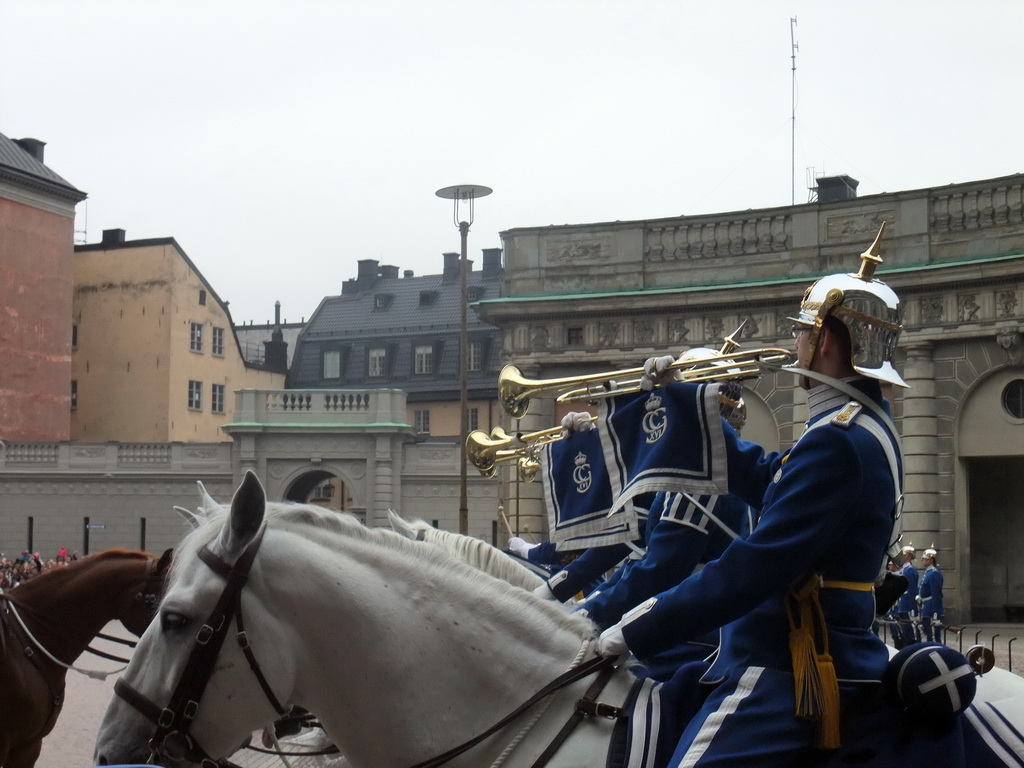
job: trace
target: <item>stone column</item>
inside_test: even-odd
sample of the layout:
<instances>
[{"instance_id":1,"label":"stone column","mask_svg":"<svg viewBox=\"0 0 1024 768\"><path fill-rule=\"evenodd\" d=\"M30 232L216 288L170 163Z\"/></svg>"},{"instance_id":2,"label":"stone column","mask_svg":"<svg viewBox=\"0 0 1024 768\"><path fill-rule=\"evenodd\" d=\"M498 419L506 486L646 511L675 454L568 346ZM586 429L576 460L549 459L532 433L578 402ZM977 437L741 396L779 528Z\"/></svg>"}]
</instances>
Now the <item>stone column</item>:
<instances>
[{"instance_id":1,"label":"stone column","mask_svg":"<svg viewBox=\"0 0 1024 768\"><path fill-rule=\"evenodd\" d=\"M907 360L903 375L910 388L903 391L903 413L900 425L904 455L905 480L903 520L904 540L912 541L919 551L933 543L944 548L948 543L939 540L941 528L940 513L940 479L939 475L937 407L935 397L935 366L932 356L933 348L931 343L920 343L907 348Z\"/></svg>"}]
</instances>

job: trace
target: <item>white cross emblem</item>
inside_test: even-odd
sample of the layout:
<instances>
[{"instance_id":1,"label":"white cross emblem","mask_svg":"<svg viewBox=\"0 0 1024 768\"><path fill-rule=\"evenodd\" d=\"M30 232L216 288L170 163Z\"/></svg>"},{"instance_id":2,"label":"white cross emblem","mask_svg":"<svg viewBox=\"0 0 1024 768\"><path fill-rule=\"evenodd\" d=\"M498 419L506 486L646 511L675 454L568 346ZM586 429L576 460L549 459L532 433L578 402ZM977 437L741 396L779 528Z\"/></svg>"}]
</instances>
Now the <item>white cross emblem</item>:
<instances>
[{"instance_id":1,"label":"white cross emblem","mask_svg":"<svg viewBox=\"0 0 1024 768\"><path fill-rule=\"evenodd\" d=\"M954 711L959 711L961 707L960 695L954 681L962 676L975 674L972 669L967 663L950 671L944 660L936 650L927 655L933 661L941 675L919 686L919 692L924 695L940 687L945 687L949 695Z\"/></svg>"}]
</instances>

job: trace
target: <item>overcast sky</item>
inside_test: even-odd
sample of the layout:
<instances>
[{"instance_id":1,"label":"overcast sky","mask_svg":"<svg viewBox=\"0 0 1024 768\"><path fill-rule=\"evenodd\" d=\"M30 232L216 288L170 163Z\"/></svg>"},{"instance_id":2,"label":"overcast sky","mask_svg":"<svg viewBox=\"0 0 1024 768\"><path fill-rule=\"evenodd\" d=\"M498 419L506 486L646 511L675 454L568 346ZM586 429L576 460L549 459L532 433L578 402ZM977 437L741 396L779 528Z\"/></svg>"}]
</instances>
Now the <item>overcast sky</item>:
<instances>
[{"instance_id":1,"label":"overcast sky","mask_svg":"<svg viewBox=\"0 0 1024 768\"><path fill-rule=\"evenodd\" d=\"M97 242L105 228L124 228L129 239L173 236L231 308L234 322L271 321L276 300L287 320L306 318L369 258L423 275L441 272L442 253L460 250L451 202L435 197L436 189L459 184L489 185L495 192L477 203L468 252L480 267L480 249L501 246L499 232L512 228L690 215L784 205L807 201L807 174L849 174L860 181L860 195L941 185L1024 172L1020 36L1024 26L1024 2L756 0L711 1L614 0L280 0L0 0L0 132L11 138L33 137L47 142L46 164L89 196L78 208L79 241ZM791 17L797 17L795 154L793 136Z\"/></svg>"}]
</instances>

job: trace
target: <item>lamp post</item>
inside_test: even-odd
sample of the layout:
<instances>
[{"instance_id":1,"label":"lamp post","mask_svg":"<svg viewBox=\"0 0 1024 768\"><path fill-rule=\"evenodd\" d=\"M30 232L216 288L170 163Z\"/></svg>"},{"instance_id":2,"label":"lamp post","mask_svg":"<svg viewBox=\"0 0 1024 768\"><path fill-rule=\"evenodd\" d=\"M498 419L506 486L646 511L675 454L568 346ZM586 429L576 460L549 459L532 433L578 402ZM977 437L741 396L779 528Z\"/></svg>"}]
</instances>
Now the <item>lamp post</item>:
<instances>
[{"instance_id":1,"label":"lamp post","mask_svg":"<svg viewBox=\"0 0 1024 768\"><path fill-rule=\"evenodd\" d=\"M468 232L474 218L474 200L491 194L492 190L488 187L477 185L457 185L437 190L436 195L441 198L453 200L453 222L459 230L461 238L460 267L460 332L459 355L460 417L460 480L459 533L468 535L467 450L466 442L468 434L468 281L467 246ZM460 203L467 208L468 216L460 220L459 213Z\"/></svg>"}]
</instances>

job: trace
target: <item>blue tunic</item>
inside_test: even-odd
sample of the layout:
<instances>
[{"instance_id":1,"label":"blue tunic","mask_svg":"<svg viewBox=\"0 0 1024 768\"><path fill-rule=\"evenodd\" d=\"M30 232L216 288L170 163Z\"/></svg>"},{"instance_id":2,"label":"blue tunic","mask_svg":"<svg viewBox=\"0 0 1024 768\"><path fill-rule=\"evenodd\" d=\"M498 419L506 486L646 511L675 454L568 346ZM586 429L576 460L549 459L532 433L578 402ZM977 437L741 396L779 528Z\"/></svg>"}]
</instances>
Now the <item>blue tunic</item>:
<instances>
[{"instance_id":1,"label":"blue tunic","mask_svg":"<svg viewBox=\"0 0 1024 768\"><path fill-rule=\"evenodd\" d=\"M753 526L753 514L746 503L733 496L692 496L674 494L659 494L647 525L646 553L642 558L616 573L617 577L599 586L596 593L585 600L582 607L596 624L604 629L618 622L624 613L649 598L673 587L690 575L699 564L706 563L718 557L735 537L747 535Z\"/></svg>"},{"instance_id":2,"label":"blue tunic","mask_svg":"<svg viewBox=\"0 0 1024 768\"><path fill-rule=\"evenodd\" d=\"M765 452L760 446L740 439L726 423L730 492L762 510L756 529L747 537L734 540L718 558L674 588L657 596L649 610L624 618L623 635L630 649L639 657L650 656L718 627L729 625L711 674L722 678L732 671L755 665L792 673L785 594L793 581L817 573L827 582L872 584L878 576L893 528L895 481L886 454L876 437L856 423L842 428L830 420L850 399L831 387L820 386L809 395L811 415L806 433L788 453ZM872 592L841 588L825 588L820 597L837 674L841 680L880 681L889 657L885 645L871 630L875 610ZM875 380L859 379L850 382L882 408L887 407ZM895 439L877 416L864 408L856 419L874 419L894 444Z\"/></svg>"},{"instance_id":3,"label":"blue tunic","mask_svg":"<svg viewBox=\"0 0 1024 768\"><path fill-rule=\"evenodd\" d=\"M901 569L901 574L908 579L908 588L899 599L896 608L897 613L909 614L917 610L916 599L918 592L918 571L911 562L906 562Z\"/></svg>"},{"instance_id":4,"label":"blue tunic","mask_svg":"<svg viewBox=\"0 0 1024 768\"><path fill-rule=\"evenodd\" d=\"M944 615L943 591L943 576L940 569L933 564L927 568L921 579L918 595L920 599L920 610L922 616L941 619Z\"/></svg>"}]
</instances>

